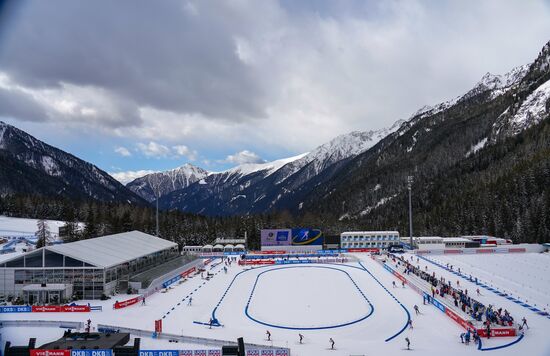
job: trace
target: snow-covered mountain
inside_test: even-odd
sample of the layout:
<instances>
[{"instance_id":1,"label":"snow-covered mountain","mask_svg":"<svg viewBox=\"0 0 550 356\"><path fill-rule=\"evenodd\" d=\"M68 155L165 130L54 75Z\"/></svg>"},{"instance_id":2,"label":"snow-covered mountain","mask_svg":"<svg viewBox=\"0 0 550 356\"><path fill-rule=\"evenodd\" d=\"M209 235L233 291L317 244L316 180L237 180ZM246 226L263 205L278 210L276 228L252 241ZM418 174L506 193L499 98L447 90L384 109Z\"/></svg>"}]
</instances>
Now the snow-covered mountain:
<instances>
[{"instance_id":1,"label":"snow-covered mountain","mask_svg":"<svg viewBox=\"0 0 550 356\"><path fill-rule=\"evenodd\" d=\"M525 66L527 69L521 80L514 84L517 88L514 94L514 100L499 117L493 126L491 134L491 143L496 142L499 138L503 138L513 136L532 126L537 124L550 115L550 42L544 46L536 60L530 65Z\"/></svg>"},{"instance_id":2,"label":"snow-covered mountain","mask_svg":"<svg viewBox=\"0 0 550 356\"><path fill-rule=\"evenodd\" d=\"M318 147L308 153L271 162L256 164L244 164L219 173L212 173L185 188L174 191L166 195L161 195L160 206L166 209L177 209L192 212L216 215L245 214L264 211L288 204L299 204L298 200L316 184L330 177L333 171L342 163L367 150L390 133L398 129L404 121L398 121L392 127L376 131L353 132L339 136L329 142Z\"/></svg>"},{"instance_id":3,"label":"snow-covered mountain","mask_svg":"<svg viewBox=\"0 0 550 356\"><path fill-rule=\"evenodd\" d=\"M176 190L185 188L191 184L200 180L207 176L210 172L188 163L180 167L168 171L148 174L130 182L125 186L149 202L156 200L157 196L164 196Z\"/></svg>"},{"instance_id":4,"label":"snow-covered mountain","mask_svg":"<svg viewBox=\"0 0 550 356\"><path fill-rule=\"evenodd\" d=\"M84 199L91 198L104 201L116 201L146 204L143 200L99 168L72 155L45 143L17 128L0 121L0 195L4 195L16 193L23 194L33 194L55 196L61 196L76 199Z\"/></svg>"}]
</instances>

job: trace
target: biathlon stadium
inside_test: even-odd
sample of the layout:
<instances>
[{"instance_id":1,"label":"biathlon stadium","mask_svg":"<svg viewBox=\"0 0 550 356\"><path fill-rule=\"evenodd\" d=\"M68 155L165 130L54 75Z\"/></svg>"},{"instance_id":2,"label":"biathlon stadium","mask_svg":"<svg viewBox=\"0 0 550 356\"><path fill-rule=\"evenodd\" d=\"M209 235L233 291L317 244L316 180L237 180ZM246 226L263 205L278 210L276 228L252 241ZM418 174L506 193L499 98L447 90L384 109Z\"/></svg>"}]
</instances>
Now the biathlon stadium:
<instances>
[{"instance_id":1,"label":"biathlon stadium","mask_svg":"<svg viewBox=\"0 0 550 356\"><path fill-rule=\"evenodd\" d=\"M198 250L194 253L174 254L174 246L147 234L132 232L35 250L14 258L2 257L3 294L12 296L0 309L2 350L5 355L62 356L102 356L138 354L142 356L282 355L401 355L411 351L421 355L550 355L550 339L546 336L550 323L550 257L542 245L480 245L470 248L412 249L391 232L343 233L338 248L326 249L321 231L313 229L276 229L262 231L262 249L257 251ZM108 244L129 243L133 237L148 249L107 249ZM362 247L350 247L348 236L373 236L376 246L364 238ZM390 253L390 246L405 246L405 253ZM23 281L7 280L13 276L32 275ZM77 300L66 301L67 293L78 296ZM16 294L19 299L18 306L13 303Z\"/></svg>"}]
</instances>

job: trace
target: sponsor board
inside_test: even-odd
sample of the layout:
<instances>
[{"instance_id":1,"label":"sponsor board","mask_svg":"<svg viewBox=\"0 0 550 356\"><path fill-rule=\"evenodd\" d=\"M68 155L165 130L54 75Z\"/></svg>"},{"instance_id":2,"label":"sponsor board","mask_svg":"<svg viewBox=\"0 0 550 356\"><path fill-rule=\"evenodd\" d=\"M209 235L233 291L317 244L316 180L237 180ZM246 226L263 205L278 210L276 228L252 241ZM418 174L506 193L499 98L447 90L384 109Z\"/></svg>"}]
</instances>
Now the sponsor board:
<instances>
[{"instance_id":1,"label":"sponsor board","mask_svg":"<svg viewBox=\"0 0 550 356\"><path fill-rule=\"evenodd\" d=\"M496 251L493 249L478 249L477 248L476 253L480 254L487 253L493 253Z\"/></svg>"},{"instance_id":2,"label":"sponsor board","mask_svg":"<svg viewBox=\"0 0 550 356\"><path fill-rule=\"evenodd\" d=\"M32 310L31 306L0 306L0 313L21 313L32 312Z\"/></svg>"},{"instance_id":3,"label":"sponsor board","mask_svg":"<svg viewBox=\"0 0 550 356\"><path fill-rule=\"evenodd\" d=\"M183 277L180 275L178 275L162 283L163 288L167 288L167 287L181 279Z\"/></svg>"},{"instance_id":4,"label":"sponsor board","mask_svg":"<svg viewBox=\"0 0 550 356\"><path fill-rule=\"evenodd\" d=\"M261 246L288 246L292 244L292 229L261 229Z\"/></svg>"},{"instance_id":5,"label":"sponsor board","mask_svg":"<svg viewBox=\"0 0 550 356\"><path fill-rule=\"evenodd\" d=\"M497 328L495 329L491 329L491 337L512 337L517 335L516 329L512 328ZM483 328L477 329L478 336L484 337L487 337L487 330Z\"/></svg>"},{"instance_id":6,"label":"sponsor board","mask_svg":"<svg viewBox=\"0 0 550 356\"><path fill-rule=\"evenodd\" d=\"M90 312L90 307L86 305L77 305L73 306L32 306L32 312Z\"/></svg>"},{"instance_id":7,"label":"sponsor board","mask_svg":"<svg viewBox=\"0 0 550 356\"><path fill-rule=\"evenodd\" d=\"M141 297L139 296L138 296L125 301L119 302L115 302L114 307L114 309L118 309L127 307L135 304L138 303Z\"/></svg>"},{"instance_id":8,"label":"sponsor board","mask_svg":"<svg viewBox=\"0 0 550 356\"><path fill-rule=\"evenodd\" d=\"M140 350L139 352L139 356L178 356L180 355L180 351L176 350ZM187 350L185 351L190 351L192 352L188 354L190 355L194 355L193 354L192 350Z\"/></svg>"},{"instance_id":9,"label":"sponsor board","mask_svg":"<svg viewBox=\"0 0 550 356\"><path fill-rule=\"evenodd\" d=\"M524 248L510 248L509 247L508 252L511 253L526 252L526 249Z\"/></svg>"},{"instance_id":10,"label":"sponsor board","mask_svg":"<svg viewBox=\"0 0 550 356\"><path fill-rule=\"evenodd\" d=\"M461 250L455 249L451 250L445 249L444 252L444 254L460 254L464 252Z\"/></svg>"},{"instance_id":11,"label":"sponsor board","mask_svg":"<svg viewBox=\"0 0 550 356\"><path fill-rule=\"evenodd\" d=\"M58 350L60 349L55 350L35 349L31 349L30 352L30 356L71 356L71 351L69 350Z\"/></svg>"},{"instance_id":12,"label":"sponsor board","mask_svg":"<svg viewBox=\"0 0 550 356\"><path fill-rule=\"evenodd\" d=\"M446 308L445 313L446 314L453 320L466 329L470 329L472 328L471 324L466 321L457 314L448 308Z\"/></svg>"},{"instance_id":13,"label":"sponsor board","mask_svg":"<svg viewBox=\"0 0 550 356\"><path fill-rule=\"evenodd\" d=\"M349 248L348 247L347 252L371 252L369 253L375 252L379 252L379 249L377 248Z\"/></svg>"},{"instance_id":14,"label":"sponsor board","mask_svg":"<svg viewBox=\"0 0 550 356\"><path fill-rule=\"evenodd\" d=\"M320 229L300 228L292 229L292 245L296 246L296 245L300 246L309 245L322 245L324 241L323 233Z\"/></svg>"},{"instance_id":15,"label":"sponsor board","mask_svg":"<svg viewBox=\"0 0 550 356\"><path fill-rule=\"evenodd\" d=\"M196 267L193 267L181 273L180 276L183 278L187 277L187 276L196 271Z\"/></svg>"},{"instance_id":16,"label":"sponsor board","mask_svg":"<svg viewBox=\"0 0 550 356\"><path fill-rule=\"evenodd\" d=\"M435 298L431 298L432 304L445 313L446 311L446 307L440 302L436 299Z\"/></svg>"},{"instance_id":17,"label":"sponsor board","mask_svg":"<svg viewBox=\"0 0 550 356\"><path fill-rule=\"evenodd\" d=\"M114 352L110 349L94 349L92 350L72 350L71 352L71 356L112 356Z\"/></svg>"}]
</instances>

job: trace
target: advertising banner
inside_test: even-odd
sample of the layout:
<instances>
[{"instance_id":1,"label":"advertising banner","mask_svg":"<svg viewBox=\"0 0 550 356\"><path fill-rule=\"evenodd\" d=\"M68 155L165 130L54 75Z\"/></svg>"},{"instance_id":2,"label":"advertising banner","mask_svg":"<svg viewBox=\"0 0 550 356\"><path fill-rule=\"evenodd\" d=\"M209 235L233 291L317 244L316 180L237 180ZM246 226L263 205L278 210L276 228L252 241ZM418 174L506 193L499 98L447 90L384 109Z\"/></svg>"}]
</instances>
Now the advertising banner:
<instances>
[{"instance_id":1,"label":"advertising banner","mask_svg":"<svg viewBox=\"0 0 550 356\"><path fill-rule=\"evenodd\" d=\"M182 278L186 277L192 273L196 271L196 267L193 267L181 273L180 275Z\"/></svg>"},{"instance_id":2,"label":"advertising banner","mask_svg":"<svg viewBox=\"0 0 550 356\"><path fill-rule=\"evenodd\" d=\"M178 275L162 283L163 288L167 288L167 287L181 279L183 277L180 275Z\"/></svg>"},{"instance_id":3,"label":"advertising banner","mask_svg":"<svg viewBox=\"0 0 550 356\"><path fill-rule=\"evenodd\" d=\"M72 350L71 352L71 356L113 356L113 351L110 349L94 349L92 350Z\"/></svg>"},{"instance_id":4,"label":"advertising banner","mask_svg":"<svg viewBox=\"0 0 550 356\"><path fill-rule=\"evenodd\" d=\"M288 229L261 229L261 246L287 246L292 244L292 230Z\"/></svg>"},{"instance_id":5,"label":"advertising banner","mask_svg":"<svg viewBox=\"0 0 550 356\"><path fill-rule=\"evenodd\" d=\"M498 328L496 329L491 329L491 337L509 337L516 336L516 330L513 328ZM481 329L477 329L477 332L480 337L487 337L487 330L483 328L479 328Z\"/></svg>"},{"instance_id":6,"label":"advertising banner","mask_svg":"<svg viewBox=\"0 0 550 356\"><path fill-rule=\"evenodd\" d=\"M435 298L431 298L432 304L445 313L446 311L446 307L436 299Z\"/></svg>"},{"instance_id":7,"label":"advertising banner","mask_svg":"<svg viewBox=\"0 0 550 356\"><path fill-rule=\"evenodd\" d=\"M71 351L69 350L58 350L60 349L54 350L33 349L28 351L30 351L30 356L71 356Z\"/></svg>"},{"instance_id":8,"label":"advertising banner","mask_svg":"<svg viewBox=\"0 0 550 356\"><path fill-rule=\"evenodd\" d=\"M159 320L155 320L155 332L158 333L162 333L162 319L157 319Z\"/></svg>"},{"instance_id":9,"label":"advertising banner","mask_svg":"<svg viewBox=\"0 0 550 356\"><path fill-rule=\"evenodd\" d=\"M114 307L116 309L125 308L125 307L133 305L139 302L140 298L139 296L125 301L119 302L115 302Z\"/></svg>"},{"instance_id":10,"label":"advertising banner","mask_svg":"<svg viewBox=\"0 0 550 356\"><path fill-rule=\"evenodd\" d=\"M446 308L445 313L452 319L466 329L470 329L471 327L471 325L461 317L450 309Z\"/></svg>"},{"instance_id":11,"label":"advertising banner","mask_svg":"<svg viewBox=\"0 0 550 356\"><path fill-rule=\"evenodd\" d=\"M179 356L179 351L177 350L140 350L139 352L139 356ZM190 356L191 354L192 356L192 350L191 352Z\"/></svg>"},{"instance_id":12,"label":"advertising banner","mask_svg":"<svg viewBox=\"0 0 550 356\"><path fill-rule=\"evenodd\" d=\"M300 246L309 245L323 245L324 239L323 235L321 230L317 229L303 228L296 228L292 230L292 245L296 246L296 245Z\"/></svg>"},{"instance_id":13,"label":"advertising banner","mask_svg":"<svg viewBox=\"0 0 550 356\"><path fill-rule=\"evenodd\" d=\"M32 310L31 306L0 306L0 313L21 313L32 312Z\"/></svg>"}]
</instances>

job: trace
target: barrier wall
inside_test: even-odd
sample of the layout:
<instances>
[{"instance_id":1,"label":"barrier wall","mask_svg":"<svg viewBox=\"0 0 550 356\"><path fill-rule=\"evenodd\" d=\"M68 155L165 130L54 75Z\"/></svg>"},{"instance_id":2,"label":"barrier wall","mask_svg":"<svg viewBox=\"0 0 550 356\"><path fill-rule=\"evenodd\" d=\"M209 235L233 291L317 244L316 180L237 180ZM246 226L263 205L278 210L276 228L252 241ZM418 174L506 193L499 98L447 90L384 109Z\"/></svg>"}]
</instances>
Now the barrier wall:
<instances>
[{"instance_id":1,"label":"barrier wall","mask_svg":"<svg viewBox=\"0 0 550 356\"><path fill-rule=\"evenodd\" d=\"M180 342L216 347L220 348L225 345L230 345L237 346L237 342L233 341L209 338L196 337L165 333L161 333L157 335L157 339L176 340ZM110 325L98 324L98 330L110 330L125 333L129 333L134 336L147 337L151 337L154 331L114 326ZM248 350L271 350L276 351L274 355L281 356L290 355L290 349L283 347L265 345L249 343L245 343L245 348ZM187 355L199 355L194 352L203 350L190 350L195 353ZM256 353L260 356L264 354ZM179 355L183 355L181 351ZM278 350L281 353L277 353ZM147 351L151 352L152 350Z\"/></svg>"},{"instance_id":2,"label":"barrier wall","mask_svg":"<svg viewBox=\"0 0 550 356\"><path fill-rule=\"evenodd\" d=\"M101 310L101 307L95 307L91 307L87 305L64 305L62 306L0 306L0 313L12 313L45 312L90 312L94 308L94 310Z\"/></svg>"}]
</instances>

